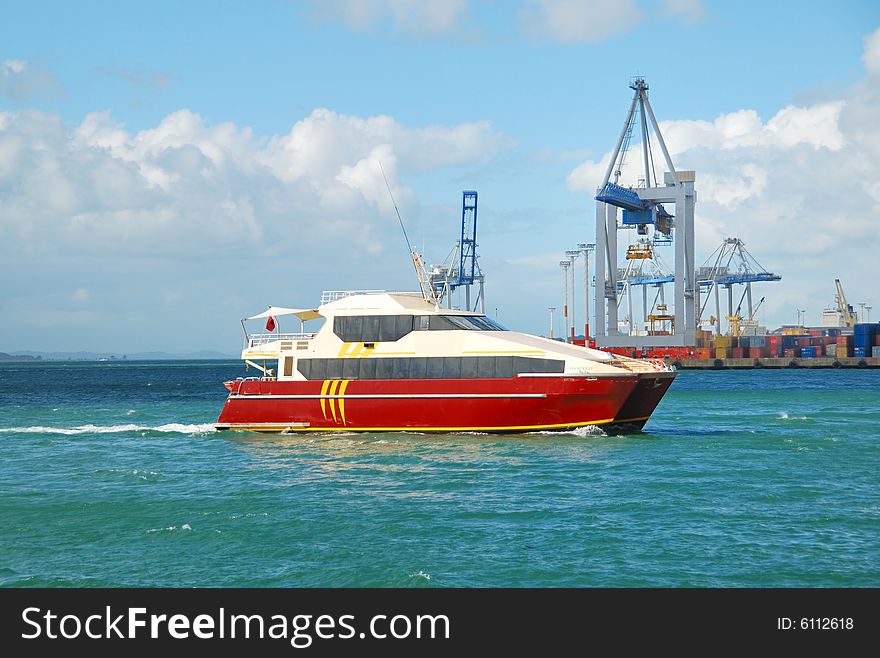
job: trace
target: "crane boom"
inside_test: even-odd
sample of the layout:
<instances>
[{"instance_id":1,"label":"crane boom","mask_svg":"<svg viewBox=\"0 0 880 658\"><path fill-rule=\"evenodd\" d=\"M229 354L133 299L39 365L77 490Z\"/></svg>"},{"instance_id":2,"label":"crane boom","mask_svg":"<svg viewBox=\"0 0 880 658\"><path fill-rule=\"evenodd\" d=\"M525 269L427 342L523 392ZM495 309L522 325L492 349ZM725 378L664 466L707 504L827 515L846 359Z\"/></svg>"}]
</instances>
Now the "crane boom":
<instances>
[{"instance_id":1,"label":"crane boom","mask_svg":"<svg viewBox=\"0 0 880 658\"><path fill-rule=\"evenodd\" d=\"M852 328L855 324L855 314L851 306L847 302L843 288L840 279L836 277L835 281L837 292L836 298L838 311L840 315L843 319L846 326Z\"/></svg>"}]
</instances>

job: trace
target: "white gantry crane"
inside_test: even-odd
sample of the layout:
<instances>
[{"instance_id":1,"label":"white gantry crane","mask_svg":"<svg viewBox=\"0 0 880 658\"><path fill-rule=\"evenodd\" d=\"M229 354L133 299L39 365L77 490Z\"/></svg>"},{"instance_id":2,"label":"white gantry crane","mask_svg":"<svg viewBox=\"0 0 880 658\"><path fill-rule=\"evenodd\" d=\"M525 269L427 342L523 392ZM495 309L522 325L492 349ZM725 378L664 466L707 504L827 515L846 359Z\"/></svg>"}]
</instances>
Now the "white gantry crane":
<instances>
[{"instance_id":1,"label":"white gantry crane","mask_svg":"<svg viewBox=\"0 0 880 658\"><path fill-rule=\"evenodd\" d=\"M595 299L596 341L598 347L613 347L686 346L695 344L699 290L696 284L694 260L694 207L696 199L694 188L695 172L675 170L648 98L648 86L644 78L634 78L630 86L634 93L628 113L596 197L596 230L595 273L597 292ZM618 323L619 285L617 230L636 227L638 235L647 236L651 226L654 245L673 242L675 255L672 279L674 285L673 310L664 314L669 329L638 334L622 331ZM636 129L637 122L639 131L645 176L636 187L624 187L619 181L630 141ZM666 167L661 185L654 169L650 127L662 152ZM631 294L632 285L660 285L670 280L664 275L665 282L653 281L650 276L625 281L625 289ZM664 208L663 203L675 204L674 216ZM618 209L622 209L622 221L618 222Z\"/></svg>"}]
</instances>

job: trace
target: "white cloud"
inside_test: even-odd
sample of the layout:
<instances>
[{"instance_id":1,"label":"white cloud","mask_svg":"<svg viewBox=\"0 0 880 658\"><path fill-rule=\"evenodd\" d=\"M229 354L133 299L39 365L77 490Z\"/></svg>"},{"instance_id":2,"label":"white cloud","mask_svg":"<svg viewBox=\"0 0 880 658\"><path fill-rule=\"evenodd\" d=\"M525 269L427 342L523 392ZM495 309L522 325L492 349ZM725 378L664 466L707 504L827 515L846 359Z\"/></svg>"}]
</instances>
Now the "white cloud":
<instances>
[{"instance_id":1,"label":"white cloud","mask_svg":"<svg viewBox=\"0 0 880 658\"><path fill-rule=\"evenodd\" d=\"M866 70L872 74L880 74L880 27L864 38L864 48L862 60Z\"/></svg>"},{"instance_id":2,"label":"white cloud","mask_svg":"<svg viewBox=\"0 0 880 658\"><path fill-rule=\"evenodd\" d=\"M381 161L402 211L412 220L418 215L416 195L400 182L401 171L409 175L454 165L484 163L513 142L484 122L445 126L408 127L386 116L361 118L318 109L280 136L258 136L231 123L209 125L197 114L185 109L169 114L155 127L131 134L105 113L90 114L77 126L66 126L55 116L36 111L0 113L0 212L4 251L34 253L111 251L136 255L155 253L184 253L198 257L246 248L271 251L291 242L301 246L327 239L377 252L382 249L384 228L396 220L377 164Z\"/></svg>"},{"instance_id":3,"label":"white cloud","mask_svg":"<svg viewBox=\"0 0 880 658\"><path fill-rule=\"evenodd\" d=\"M535 37L570 43L599 42L626 31L643 21L644 15L633 0L618 0L614 3L603 0L526 0L520 11L520 21L525 32Z\"/></svg>"},{"instance_id":4,"label":"white cloud","mask_svg":"<svg viewBox=\"0 0 880 658\"><path fill-rule=\"evenodd\" d=\"M315 12L319 19L326 21L341 21L351 30L371 30L390 20L394 29L410 34L435 36L452 32L462 25L462 20L467 12L467 0L323 0L318 2L313 2Z\"/></svg>"}]
</instances>

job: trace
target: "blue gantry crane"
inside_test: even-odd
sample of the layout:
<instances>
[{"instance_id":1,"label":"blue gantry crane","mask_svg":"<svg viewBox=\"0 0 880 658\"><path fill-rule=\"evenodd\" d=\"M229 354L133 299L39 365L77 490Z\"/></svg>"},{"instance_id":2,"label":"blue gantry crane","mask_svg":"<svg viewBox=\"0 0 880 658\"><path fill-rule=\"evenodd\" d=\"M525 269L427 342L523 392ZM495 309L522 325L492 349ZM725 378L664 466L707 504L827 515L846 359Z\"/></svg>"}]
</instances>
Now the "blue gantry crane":
<instances>
[{"instance_id":1,"label":"blue gantry crane","mask_svg":"<svg viewBox=\"0 0 880 658\"><path fill-rule=\"evenodd\" d=\"M477 251L477 220L478 192L473 190L464 190L462 195L461 234L445 263L430 267L430 279L437 297L442 302L445 298L447 307L452 308L452 292L461 287L465 292L465 310L485 312L484 283L484 276L479 266ZM474 284L479 287L472 307L471 300L471 288Z\"/></svg>"},{"instance_id":2,"label":"blue gantry crane","mask_svg":"<svg viewBox=\"0 0 880 658\"><path fill-rule=\"evenodd\" d=\"M721 335L720 288L726 288L728 295L728 332L733 334L733 328L741 323L740 309L744 299L747 301L749 323L753 320L754 312L752 301L752 283L763 282L780 281L782 277L767 270L746 250L744 241L736 237L729 237L711 254L697 272L698 286L708 289L700 310L700 318L713 291L714 292L716 311L713 324L717 335ZM739 306L734 313L733 300L733 285L745 285Z\"/></svg>"}]
</instances>

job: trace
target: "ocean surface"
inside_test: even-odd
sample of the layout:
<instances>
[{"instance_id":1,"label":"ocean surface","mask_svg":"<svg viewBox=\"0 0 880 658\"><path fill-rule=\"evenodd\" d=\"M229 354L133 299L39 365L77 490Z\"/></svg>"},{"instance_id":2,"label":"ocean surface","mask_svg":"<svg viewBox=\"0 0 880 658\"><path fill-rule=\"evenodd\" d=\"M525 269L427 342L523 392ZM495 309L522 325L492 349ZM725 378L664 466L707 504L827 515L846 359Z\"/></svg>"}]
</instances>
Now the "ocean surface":
<instances>
[{"instance_id":1,"label":"ocean surface","mask_svg":"<svg viewBox=\"0 0 880 658\"><path fill-rule=\"evenodd\" d=\"M240 362L77 362L0 364L0 586L721 586L880 586L880 370L682 371L643 433L621 437L587 432L505 436L401 434L278 436L212 430L226 393L221 381L243 374Z\"/></svg>"}]
</instances>

